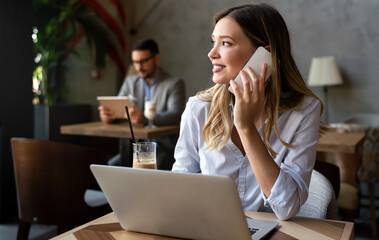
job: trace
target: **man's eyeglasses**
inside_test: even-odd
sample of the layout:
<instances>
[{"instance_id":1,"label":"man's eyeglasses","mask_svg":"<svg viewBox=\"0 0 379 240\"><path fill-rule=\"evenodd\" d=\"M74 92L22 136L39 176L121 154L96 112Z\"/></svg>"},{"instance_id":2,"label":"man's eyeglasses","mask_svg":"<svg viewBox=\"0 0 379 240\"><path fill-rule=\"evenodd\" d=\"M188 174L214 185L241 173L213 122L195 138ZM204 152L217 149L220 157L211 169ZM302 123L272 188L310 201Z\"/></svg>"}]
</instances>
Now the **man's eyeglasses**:
<instances>
[{"instance_id":1,"label":"man's eyeglasses","mask_svg":"<svg viewBox=\"0 0 379 240\"><path fill-rule=\"evenodd\" d=\"M156 56L154 55L151 56L151 57L139 60L140 61L136 61L132 60L132 63L135 64L142 64L146 63L150 60Z\"/></svg>"}]
</instances>

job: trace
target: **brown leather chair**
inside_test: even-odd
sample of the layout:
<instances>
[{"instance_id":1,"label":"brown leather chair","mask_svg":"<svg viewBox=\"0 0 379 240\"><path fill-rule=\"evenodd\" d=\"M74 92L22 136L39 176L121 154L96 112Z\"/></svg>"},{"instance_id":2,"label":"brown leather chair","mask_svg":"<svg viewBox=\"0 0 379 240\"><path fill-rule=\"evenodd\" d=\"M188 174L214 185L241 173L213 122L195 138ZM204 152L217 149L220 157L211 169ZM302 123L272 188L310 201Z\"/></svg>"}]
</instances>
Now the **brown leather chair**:
<instances>
[{"instance_id":1,"label":"brown leather chair","mask_svg":"<svg viewBox=\"0 0 379 240\"><path fill-rule=\"evenodd\" d=\"M96 184L96 182L89 168L90 164L107 164L107 159L103 153L91 148L73 145L71 144L24 138L12 138L11 142L15 175L18 204L19 226L17 239L27 239L31 224L36 223L46 225L58 225L58 233L101 216L111 211L111 209L107 203L103 205L95 207L91 207L86 204L84 196L87 189Z\"/></svg>"}]
</instances>

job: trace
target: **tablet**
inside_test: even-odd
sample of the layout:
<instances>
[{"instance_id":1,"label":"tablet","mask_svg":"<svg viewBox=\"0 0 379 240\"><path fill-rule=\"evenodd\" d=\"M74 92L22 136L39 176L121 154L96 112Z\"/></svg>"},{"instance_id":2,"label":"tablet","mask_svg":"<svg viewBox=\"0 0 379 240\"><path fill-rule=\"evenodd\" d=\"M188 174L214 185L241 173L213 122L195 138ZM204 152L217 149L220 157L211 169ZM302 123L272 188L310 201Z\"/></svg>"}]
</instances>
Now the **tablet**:
<instances>
[{"instance_id":1,"label":"tablet","mask_svg":"<svg viewBox=\"0 0 379 240\"><path fill-rule=\"evenodd\" d=\"M98 96L97 99L100 105L102 105L112 110L115 114L117 118L125 118L125 106L129 106L128 107L132 106L132 105L128 97L124 96Z\"/></svg>"}]
</instances>

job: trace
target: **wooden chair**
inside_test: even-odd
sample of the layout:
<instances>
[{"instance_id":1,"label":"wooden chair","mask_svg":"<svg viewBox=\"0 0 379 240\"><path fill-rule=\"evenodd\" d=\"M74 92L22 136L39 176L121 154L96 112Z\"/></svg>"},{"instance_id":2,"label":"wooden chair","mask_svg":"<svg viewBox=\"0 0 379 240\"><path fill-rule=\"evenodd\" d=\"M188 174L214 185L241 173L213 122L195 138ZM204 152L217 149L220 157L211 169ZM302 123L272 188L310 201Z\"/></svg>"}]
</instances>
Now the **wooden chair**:
<instances>
[{"instance_id":1,"label":"wooden chair","mask_svg":"<svg viewBox=\"0 0 379 240\"><path fill-rule=\"evenodd\" d=\"M87 222L112 211L107 203L93 208L85 203L85 193L87 189L95 184L96 182L89 168L90 164L106 164L107 160L102 152L90 148L63 143L40 140L20 138L12 138L11 142L15 175L18 205L19 224L18 235L17 239L28 239L29 232L31 224L35 223L47 225L58 225L58 233L80 224Z\"/></svg>"},{"instance_id":2,"label":"wooden chair","mask_svg":"<svg viewBox=\"0 0 379 240\"><path fill-rule=\"evenodd\" d=\"M332 186L335 194L335 197L338 198L340 190L340 171L339 167L331 163L320 161L319 161L316 159L314 170L316 170L322 174L328 179Z\"/></svg>"}]
</instances>

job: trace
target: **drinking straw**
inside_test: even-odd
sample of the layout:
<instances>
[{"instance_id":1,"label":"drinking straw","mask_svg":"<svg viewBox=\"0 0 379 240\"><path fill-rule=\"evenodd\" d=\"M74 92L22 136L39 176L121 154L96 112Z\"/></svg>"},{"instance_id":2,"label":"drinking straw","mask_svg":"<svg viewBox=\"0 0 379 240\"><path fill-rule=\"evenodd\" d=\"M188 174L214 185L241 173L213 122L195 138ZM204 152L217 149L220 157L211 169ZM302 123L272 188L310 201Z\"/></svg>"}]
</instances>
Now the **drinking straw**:
<instances>
[{"instance_id":1,"label":"drinking straw","mask_svg":"<svg viewBox=\"0 0 379 240\"><path fill-rule=\"evenodd\" d=\"M130 129L132 137L132 142L135 143L136 143L133 131L132 124L131 122L129 113L128 108L126 105L125 108L127 115Z\"/></svg>"},{"instance_id":2,"label":"drinking straw","mask_svg":"<svg viewBox=\"0 0 379 240\"><path fill-rule=\"evenodd\" d=\"M125 108L127 115L130 129L132 137L132 143L136 143L136 142L133 131L132 124L131 122L129 113L128 108L126 105ZM140 162L139 157L138 151L136 151L137 162Z\"/></svg>"}]
</instances>

